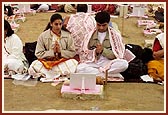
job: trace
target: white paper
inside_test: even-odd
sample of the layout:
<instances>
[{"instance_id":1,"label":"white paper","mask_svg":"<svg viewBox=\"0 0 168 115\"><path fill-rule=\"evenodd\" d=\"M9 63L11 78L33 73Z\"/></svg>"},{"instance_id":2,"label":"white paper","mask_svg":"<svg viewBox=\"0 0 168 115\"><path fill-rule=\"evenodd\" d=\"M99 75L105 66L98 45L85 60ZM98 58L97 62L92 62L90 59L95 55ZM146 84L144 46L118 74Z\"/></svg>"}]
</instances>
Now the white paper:
<instances>
[{"instance_id":1,"label":"white paper","mask_svg":"<svg viewBox=\"0 0 168 115\"><path fill-rule=\"evenodd\" d=\"M141 78L141 79L146 82L154 82L153 79L154 78L152 78L148 75L143 75L139 77Z\"/></svg>"}]
</instances>

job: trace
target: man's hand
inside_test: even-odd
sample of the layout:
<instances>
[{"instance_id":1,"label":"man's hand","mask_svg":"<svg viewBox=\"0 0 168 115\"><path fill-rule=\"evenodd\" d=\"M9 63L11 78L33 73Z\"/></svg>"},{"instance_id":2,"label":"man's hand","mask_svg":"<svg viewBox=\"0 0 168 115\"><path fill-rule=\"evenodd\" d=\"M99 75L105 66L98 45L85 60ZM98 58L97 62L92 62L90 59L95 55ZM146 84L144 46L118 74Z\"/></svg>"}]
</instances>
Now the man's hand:
<instances>
[{"instance_id":1,"label":"man's hand","mask_svg":"<svg viewBox=\"0 0 168 115\"><path fill-rule=\"evenodd\" d=\"M96 54L101 54L103 51L103 47L100 43L96 45Z\"/></svg>"}]
</instances>

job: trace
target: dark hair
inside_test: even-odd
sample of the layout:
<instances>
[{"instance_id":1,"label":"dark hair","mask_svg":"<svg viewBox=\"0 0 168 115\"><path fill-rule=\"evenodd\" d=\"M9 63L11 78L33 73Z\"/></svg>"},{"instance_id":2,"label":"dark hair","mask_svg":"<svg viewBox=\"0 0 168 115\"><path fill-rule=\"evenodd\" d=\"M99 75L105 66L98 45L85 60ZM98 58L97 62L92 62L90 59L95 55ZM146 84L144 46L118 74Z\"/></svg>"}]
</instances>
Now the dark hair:
<instances>
[{"instance_id":1,"label":"dark hair","mask_svg":"<svg viewBox=\"0 0 168 115\"><path fill-rule=\"evenodd\" d=\"M4 4L4 11L7 11L7 16L9 16L14 15L13 10L14 9L10 6L5 6Z\"/></svg>"},{"instance_id":2,"label":"dark hair","mask_svg":"<svg viewBox=\"0 0 168 115\"><path fill-rule=\"evenodd\" d=\"M153 53L152 49L144 47L146 48L143 49L142 58L143 63L147 63L155 58L153 58Z\"/></svg>"},{"instance_id":3,"label":"dark hair","mask_svg":"<svg viewBox=\"0 0 168 115\"><path fill-rule=\"evenodd\" d=\"M48 28L52 29L52 26L51 28L50 23L54 22L55 20L59 19L63 21L62 16L61 15L56 13L57 14L53 14L50 18L50 21L46 27L44 31L50 29Z\"/></svg>"},{"instance_id":4,"label":"dark hair","mask_svg":"<svg viewBox=\"0 0 168 115\"><path fill-rule=\"evenodd\" d=\"M85 12L86 13L88 9L88 8L87 4L77 4L77 12Z\"/></svg>"},{"instance_id":5,"label":"dark hair","mask_svg":"<svg viewBox=\"0 0 168 115\"><path fill-rule=\"evenodd\" d=\"M71 4L71 6L75 7L75 4Z\"/></svg>"},{"instance_id":6,"label":"dark hair","mask_svg":"<svg viewBox=\"0 0 168 115\"><path fill-rule=\"evenodd\" d=\"M4 30L7 30L7 33L5 33L7 37L12 36L10 35L14 34L14 32L11 27L11 26L7 20L4 20Z\"/></svg>"},{"instance_id":7,"label":"dark hair","mask_svg":"<svg viewBox=\"0 0 168 115\"><path fill-rule=\"evenodd\" d=\"M96 22L101 23L99 24L108 23L110 22L110 14L109 13L105 11L100 11L102 12L98 12L95 17Z\"/></svg>"}]
</instances>

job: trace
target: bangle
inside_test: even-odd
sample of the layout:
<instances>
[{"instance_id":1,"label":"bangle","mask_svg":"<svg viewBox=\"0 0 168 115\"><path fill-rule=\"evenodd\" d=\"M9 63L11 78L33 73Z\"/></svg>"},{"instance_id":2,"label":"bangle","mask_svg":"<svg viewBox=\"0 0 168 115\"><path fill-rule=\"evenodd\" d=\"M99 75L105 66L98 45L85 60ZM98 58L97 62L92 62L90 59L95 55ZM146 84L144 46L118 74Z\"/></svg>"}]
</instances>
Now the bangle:
<instances>
[{"instance_id":1,"label":"bangle","mask_svg":"<svg viewBox=\"0 0 168 115\"><path fill-rule=\"evenodd\" d=\"M61 58L61 53L54 52L55 57L60 58Z\"/></svg>"},{"instance_id":2,"label":"bangle","mask_svg":"<svg viewBox=\"0 0 168 115\"><path fill-rule=\"evenodd\" d=\"M56 52L54 52L54 55L57 56L59 54Z\"/></svg>"}]
</instances>

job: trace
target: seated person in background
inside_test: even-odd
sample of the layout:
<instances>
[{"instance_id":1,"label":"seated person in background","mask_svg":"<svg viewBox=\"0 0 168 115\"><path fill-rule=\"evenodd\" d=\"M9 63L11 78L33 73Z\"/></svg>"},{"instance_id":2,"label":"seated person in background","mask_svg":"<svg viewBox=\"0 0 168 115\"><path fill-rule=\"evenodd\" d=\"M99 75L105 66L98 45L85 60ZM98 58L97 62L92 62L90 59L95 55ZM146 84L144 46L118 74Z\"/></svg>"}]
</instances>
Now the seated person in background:
<instances>
[{"instance_id":1,"label":"seated person in background","mask_svg":"<svg viewBox=\"0 0 168 115\"><path fill-rule=\"evenodd\" d=\"M40 4L30 4L30 8L34 10L37 10L39 8Z\"/></svg>"},{"instance_id":2,"label":"seated person in background","mask_svg":"<svg viewBox=\"0 0 168 115\"><path fill-rule=\"evenodd\" d=\"M147 64L148 72L149 76L153 78L155 82L156 81L164 81L164 33L160 33L162 34L158 34L155 38L152 48L153 49L147 48L142 49L144 50L144 52L142 56L143 60L143 62Z\"/></svg>"},{"instance_id":3,"label":"seated person in background","mask_svg":"<svg viewBox=\"0 0 168 115\"><path fill-rule=\"evenodd\" d=\"M56 10L56 12L65 12L64 9L64 4L51 4L51 8L50 6L51 10Z\"/></svg>"},{"instance_id":4,"label":"seated person in background","mask_svg":"<svg viewBox=\"0 0 168 115\"><path fill-rule=\"evenodd\" d=\"M4 59L3 57L4 65L4 74L9 75L17 74L21 74L26 73L29 65L28 66L28 61L27 61L23 52L23 45L21 39L15 34L14 33L14 32L11 27L8 21L6 20L4 20Z\"/></svg>"},{"instance_id":5,"label":"seated person in background","mask_svg":"<svg viewBox=\"0 0 168 115\"><path fill-rule=\"evenodd\" d=\"M37 12L45 12L49 10L49 5L47 4L40 4L37 10Z\"/></svg>"},{"instance_id":6,"label":"seated person in background","mask_svg":"<svg viewBox=\"0 0 168 115\"><path fill-rule=\"evenodd\" d=\"M157 11L155 11L155 15L154 18L159 22L164 22L164 8L160 7L159 6Z\"/></svg>"},{"instance_id":7,"label":"seated person in background","mask_svg":"<svg viewBox=\"0 0 168 115\"><path fill-rule=\"evenodd\" d=\"M76 14L77 15L73 14L70 16L66 16L63 23L63 28L66 29L67 27L68 22L70 17L74 16L78 17L77 16L80 12L80 15L85 15L86 11L87 13L88 8L87 4L77 4L76 9L77 10ZM78 21L79 21L79 20L75 20ZM82 20L80 20L80 21L81 21Z\"/></svg>"},{"instance_id":8,"label":"seated person in background","mask_svg":"<svg viewBox=\"0 0 168 115\"><path fill-rule=\"evenodd\" d=\"M122 75L119 73L125 71L128 67L128 63L124 58L125 49L124 44L123 44L121 35L114 29L109 26L110 19L110 15L109 13L105 11L100 11L102 12L98 12L95 17L96 23L96 28L93 28L94 31L91 31L89 32L91 36L88 36L88 38L85 38L84 41L82 48L84 53L86 54L89 52L88 56L92 57L90 58L83 57L84 60L79 64L77 68L77 72L82 73L95 73L103 78L105 75L105 71L108 70L108 77L117 77L123 79Z\"/></svg>"},{"instance_id":9,"label":"seated person in background","mask_svg":"<svg viewBox=\"0 0 168 115\"><path fill-rule=\"evenodd\" d=\"M77 12L76 14L72 14L69 16L65 17L63 25L64 27L65 28L70 32L72 37L74 40L74 42L77 54L82 53L81 50L81 46L82 48L83 41L85 38L90 32L91 30L92 32L95 27L96 27L96 23L94 17L89 13L87 13L88 6L86 5L88 4L77 4Z\"/></svg>"},{"instance_id":10,"label":"seated person in background","mask_svg":"<svg viewBox=\"0 0 168 115\"><path fill-rule=\"evenodd\" d=\"M113 4L92 4L92 10L96 12L102 11L106 11L111 14L114 14L117 6Z\"/></svg>"},{"instance_id":11,"label":"seated person in background","mask_svg":"<svg viewBox=\"0 0 168 115\"><path fill-rule=\"evenodd\" d=\"M48 78L54 78L55 76L59 77L59 75L66 75L75 72L78 62L74 59L72 59L75 55L76 54L75 49L74 42L69 32L64 31L61 29L63 20L61 15L59 14L53 14L50 19L50 21L47 26L45 30L40 35L38 38L36 47L35 54L38 59L38 60L33 61L29 69L29 74L33 76L34 77L40 77L42 76Z\"/></svg>"},{"instance_id":12,"label":"seated person in background","mask_svg":"<svg viewBox=\"0 0 168 115\"><path fill-rule=\"evenodd\" d=\"M76 4L65 4L64 7L64 11L67 13L76 13Z\"/></svg>"}]
</instances>

